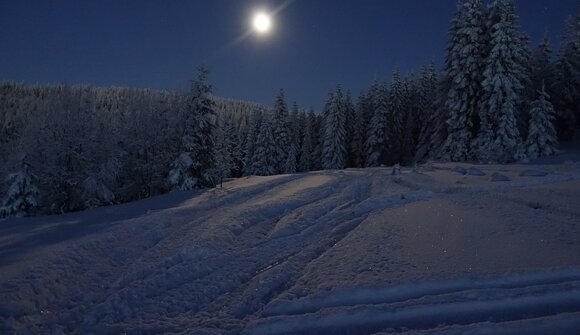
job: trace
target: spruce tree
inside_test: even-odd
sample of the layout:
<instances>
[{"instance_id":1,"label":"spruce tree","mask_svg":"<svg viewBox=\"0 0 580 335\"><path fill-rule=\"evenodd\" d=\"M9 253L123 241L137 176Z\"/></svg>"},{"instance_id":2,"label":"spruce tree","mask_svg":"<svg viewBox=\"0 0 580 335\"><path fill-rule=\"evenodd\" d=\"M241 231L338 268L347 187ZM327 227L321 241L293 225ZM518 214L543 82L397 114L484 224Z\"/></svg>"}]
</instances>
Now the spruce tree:
<instances>
[{"instance_id":1,"label":"spruce tree","mask_svg":"<svg viewBox=\"0 0 580 335\"><path fill-rule=\"evenodd\" d=\"M39 206L39 191L35 184L35 177L30 171L28 163L23 161L21 164L20 171L9 175L8 180L10 184L2 207L0 207L0 218L11 216L22 217L29 215L33 210Z\"/></svg>"},{"instance_id":2,"label":"spruce tree","mask_svg":"<svg viewBox=\"0 0 580 335\"><path fill-rule=\"evenodd\" d=\"M351 93L348 89L345 95L343 104L345 111L345 119L346 117L345 126L346 135L347 153L346 166L353 168L361 168L361 163L360 154L362 151L360 136L361 135L359 131L357 131L358 119L357 113L353 102Z\"/></svg>"},{"instance_id":3,"label":"spruce tree","mask_svg":"<svg viewBox=\"0 0 580 335\"><path fill-rule=\"evenodd\" d=\"M389 135L392 137L400 136L402 132L403 125L404 121L404 100L405 88L398 69L396 69L392 75L392 81L390 87L388 91L388 106L390 118L389 120L390 126L391 131Z\"/></svg>"},{"instance_id":4,"label":"spruce tree","mask_svg":"<svg viewBox=\"0 0 580 335\"><path fill-rule=\"evenodd\" d=\"M273 134L275 141L276 152L275 155L276 163L274 167L277 173L284 173L288 156L288 149L293 139L290 131L289 114L287 105L285 99L283 90L281 90L276 98L274 106L272 124L273 122Z\"/></svg>"},{"instance_id":5,"label":"spruce tree","mask_svg":"<svg viewBox=\"0 0 580 335\"><path fill-rule=\"evenodd\" d=\"M430 144L434 136L437 123L437 115L435 105L437 97L437 86L438 82L436 66L433 61L429 66L423 66L421 70L420 79L418 86L417 103L417 123L418 130L417 145L415 155L413 159L416 162L421 162L433 155Z\"/></svg>"},{"instance_id":6,"label":"spruce tree","mask_svg":"<svg viewBox=\"0 0 580 335\"><path fill-rule=\"evenodd\" d=\"M564 41L556 64L557 74L556 91L555 102L557 114L557 129L560 137L567 139L571 137L576 129L580 127L580 12L574 16L569 18L566 23L566 29Z\"/></svg>"},{"instance_id":7,"label":"spruce tree","mask_svg":"<svg viewBox=\"0 0 580 335\"><path fill-rule=\"evenodd\" d=\"M215 187L216 183L215 168L215 143L214 136L216 117L215 104L212 98L212 86L207 83L209 72L205 67L199 67L196 80L192 82L192 84L187 104L187 112L185 133L182 138L181 147L181 152L172 165L172 169L169 175L169 181L173 188L177 188L183 190L190 190L195 188L208 187Z\"/></svg>"},{"instance_id":8,"label":"spruce tree","mask_svg":"<svg viewBox=\"0 0 580 335\"><path fill-rule=\"evenodd\" d=\"M324 134L322 152L322 168L327 170L332 169L344 169L346 165L347 146L346 129L346 109L344 105L344 98L341 88L337 87L334 91L330 93L325 107L324 116Z\"/></svg>"},{"instance_id":9,"label":"spruce tree","mask_svg":"<svg viewBox=\"0 0 580 335\"><path fill-rule=\"evenodd\" d=\"M532 98L530 99L534 101L538 91L539 92L545 90L547 94L552 95L551 93L554 87L556 70L553 63L553 52L551 47L549 38L545 36L532 55L530 80L531 84L530 89Z\"/></svg>"},{"instance_id":10,"label":"spruce tree","mask_svg":"<svg viewBox=\"0 0 580 335\"><path fill-rule=\"evenodd\" d=\"M354 126L351 147L351 151L353 158L354 167L360 168L365 166L366 155L365 146L367 139L367 132L370 120L373 114L371 101L366 91L362 91L358 97L355 109L355 116L356 122Z\"/></svg>"},{"instance_id":11,"label":"spruce tree","mask_svg":"<svg viewBox=\"0 0 580 335\"><path fill-rule=\"evenodd\" d=\"M447 117L447 137L441 151L441 156L444 160L463 161L469 159L471 143L477 122L478 108L480 99L482 76L483 70L482 66L486 50L486 27L484 17L485 12L481 0L466 0L458 4L459 8L455 14L450 31L450 41L447 51L445 66L445 80L448 84L444 106Z\"/></svg>"},{"instance_id":12,"label":"spruce tree","mask_svg":"<svg viewBox=\"0 0 580 335\"><path fill-rule=\"evenodd\" d=\"M558 146L558 140L554 124L555 118L555 113L552 105L550 102L550 97L544 88L540 92L538 99L534 101L531 105L529 128L527 140L525 143L525 151L528 158L534 159L540 157L553 155L555 153Z\"/></svg>"},{"instance_id":13,"label":"spruce tree","mask_svg":"<svg viewBox=\"0 0 580 335\"><path fill-rule=\"evenodd\" d=\"M368 125L367 136L365 144L365 149L366 153L365 162L365 167L377 167L384 163L386 159L388 135L387 133L388 111L387 93L385 87L376 80L369 92L374 110Z\"/></svg>"},{"instance_id":14,"label":"spruce tree","mask_svg":"<svg viewBox=\"0 0 580 335\"><path fill-rule=\"evenodd\" d=\"M218 119L216 130L215 128L216 160L215 170L218 184L222 185L224 179L229 178L234 167L234 143L231 136L232 128L228 117L222 116Z\"/></svg>"},{"instance_id":15,"label":"spruce tree","mask_svg":"<svg viewBox=\"0 0 580 335\"><path fill-rule=\"evenodd\" d=\"M389 139L389 152L394 164L395 163L400 162L404 154L403 144L405 135L406 117L407 112L405 99L406 89L405 85L401 79L398 68L393 73L392 80L388 94L388 119L387 136Z\"/></svg>"},{"instance_id":16,"label":"spruce tree","mask_svg":"<svg viewBox=\"0 0 580 335\"><path fill-rule=\"evenodd\" d=\"M482 161L493 161L503 163L513 161L516 157L521 140L517 122L518 114L518 108L523 90L523 84L526 74L522 62L524 49L517 25L514 0L496 0L490 9L489 17L492 22L490 33L490 52L485 63L483 86L484 95L480 109L480 127L477 144L476 157Z\"/></svg>"},{"instance_id":17,"label":"spruce tree","mask_svg":"<svg viewBox=\"0 0 580 335\"><path fill-rule=\"evenodd\" d=\"M276 165L278 164L277 153L277 144L275 141L274 137L272 121L267 118L264 118L261 123L259 134L258 136L252 161L253 168L252 169L254 175L263 176L268 176L277 174Z\"/></svg>"},{"instance_id":18,"label":"spruce tree","mask_svg":"<svg viewBox=\"0 0 580 335\"><path fill-rule=\"evenodd\" d=\"M522 105L519 122L522 138L527 138L528 127L530 118L531 103L537 98L538 93L544 89L548 95L553 96L553 91L556 77L555 74L556 73L552 58L552 50L550 46L550 40L546 34L543 39L534 51L531 53L529 63L526 67L528 74L528 81L524 86L524 92L522 96Z\"/></svg>"},{"instance_id":19,"label":"spruce tree","mask_svg":"<svg viewBox=\"0 0 580 335\"><path fill-rule=\"evenodd\" d=\"M289 143L287 149L287 156L284 168L284 173L289 174L296 173L298 164L300 143L301 139L300 116L298 105L295 101L292 107L292 111L289 117L288 123L289 127Z\"/></svg>"},{"instance_id":20,"label":"spruce tree","mask_svg":"<svg viewBox=\"0 0 580 335\"><path fill-rule=\"evenodd\" d=\"M254 175L254 166L253 162L255 150L257 143L258 137L260 132L262 120L262 111L257 109L252 112L249 123L246 144L244 162L244 176Z\"/></svg>"},{"instance_id":21,"label":"spruce tree","mask_svg":"<svg viewBox=\"0 0 580 335\"><path fill-rule=\"evenodd\" d=\"M371 119L374 113L375 109L375 102L373 97L377 96L376 92L383 91L385 88L383 83L379 80L375 79L371 85L367 90L361 92L357 101L357 110L359 125L357 128L361 134L361 140L363 149L364 147L364 143L366 143L366 133ZM365 155L363 153L363 164Z\"/></svg>"},{"instance_id":22,"label":"spruce tree","mask_svg":"<svg viewBox=\"0 0 580 335\"><path fill-rule=\"evenodd\" d=\"M421 128L419 116L422 112L422 108L420 105L423 98L422 97L421 80L411 73L403 80L403 109L404 113L403 118L403 126L402 130L400 156L396 159L396 163L400 163L408 165L413 163Z\"/></svg>"},{"instance_id":23,"label":"spruce tree","mask_svg":"<svg viewBox=\"0 0 580 335\"><path fill-rule=\"evenodd\" d=\"M321 159L322 147L322 137L321 135L322 123L320 115L314 113L313 109L310 109L307 115L307 122L311 125L312 129L311 136L312 149L310 157L310 170L313 171L322 169Z\"/></svg>"},{"instance_id":24,"label":"spruce tree","mask_svg":"<svg viewBox=\"0 0 580 335\"><path fill-rule=\"evenodd\" d=\"M313 119L309 116L305 117L303 137L301 143L302 143L300 152L299 165L299 172L306 172L311 171L313 167L312 164L313 142Z\"/></svg>"},{"instance_id":25,"label":"spruce tree","mask_svg":"<svg viewBox=\"0 0 580 335\"><path fill-rule=\"evenodd\" d=\"M296 148L294 144L291 144L288 150L288 156L285 164L284 173L287 174L292 174L297 172L296 152Z\"/></svg>"}]
</instances>

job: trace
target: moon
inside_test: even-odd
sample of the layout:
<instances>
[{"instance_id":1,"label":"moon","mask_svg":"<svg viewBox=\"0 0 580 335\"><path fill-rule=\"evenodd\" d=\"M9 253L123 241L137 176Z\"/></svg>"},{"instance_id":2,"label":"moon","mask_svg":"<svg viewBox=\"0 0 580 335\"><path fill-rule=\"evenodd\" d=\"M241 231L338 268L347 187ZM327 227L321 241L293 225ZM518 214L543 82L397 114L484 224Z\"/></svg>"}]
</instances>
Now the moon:
<instances>
[{"instance_id":1,"label":"moon","mask_svg":"<svg viewBox=\"0 0 580 335\"><path fill-rule=\"evenodd\" d=\"M271 29L272 25L272 21L271 16L264 12L259 12L254 15L253 20L253 27L255 31L257 33L262 35L268 33Z\"/></svg>"}]
</instances>

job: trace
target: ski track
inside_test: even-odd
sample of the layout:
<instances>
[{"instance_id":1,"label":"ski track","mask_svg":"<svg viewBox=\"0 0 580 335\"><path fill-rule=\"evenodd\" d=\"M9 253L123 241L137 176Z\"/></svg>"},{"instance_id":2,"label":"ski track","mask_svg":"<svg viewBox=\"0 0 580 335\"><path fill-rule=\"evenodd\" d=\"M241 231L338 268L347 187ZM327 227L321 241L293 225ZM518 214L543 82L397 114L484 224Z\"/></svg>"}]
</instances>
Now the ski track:
<instances>
[{"instance_id":1,"label":"ski track","mask_svg":"<svg viewBox=\"0 0 580 335\"><path fill-rule=\"evenodd\" d=\"M579 325L580 301L580 268L572 267L495 277L460 277L387 286L337 288L329 292L296 295L296 285L307 266L325 254L368 220L370 216L389 209L432 199L481 194L506 194L511 191L580 180L578 168L572 167L572 172L537 178L525 178L504 184L450 185L432 178L428 173L407 173L391 177L389 169L350 170L236 180L225 184L224 188L202 192L172 208L149 211L141 216L107 224L102 230L75 240L63 242L64 249L32 261L19 277L0 279L0 329L10 333L20 329L34 333L81 334L127 334L189 333L193 330L209 334L243 334L348 333L370 334L382 331L393 333L421 332L427 329L437 329L443 334L463 333L486 334L503 325L515 333L522 330L561 327L563 333ZM520 206L528 206L528 202L504 195L504 199ZM566 214L578 215L572 210Z\"/></svg>"}]
</instances>

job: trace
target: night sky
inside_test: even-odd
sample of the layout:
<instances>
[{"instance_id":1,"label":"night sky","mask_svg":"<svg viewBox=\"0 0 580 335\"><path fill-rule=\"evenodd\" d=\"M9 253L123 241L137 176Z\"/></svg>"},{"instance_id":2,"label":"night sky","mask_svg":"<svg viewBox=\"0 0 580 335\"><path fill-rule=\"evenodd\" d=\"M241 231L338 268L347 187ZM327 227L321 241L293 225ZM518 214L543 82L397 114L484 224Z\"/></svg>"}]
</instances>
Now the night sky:
<instances>
[{"instance_id":1,"label":"night sky","mask_svg":"<svg viewBox=\"0 0 580 335\"><path fill-rule=\"evenodd\" d=\"M338 83L352 90L355 96L376 77L388 79L396 66L405 73L433 60L441 67L450 19L455 9L455 0L295 0L279 11L275 19L275 29L266 37L250 36L240 39L249 30L252 13L258 9L273 10L283 5L286 1L188 0L123 1L117 0L37 0L0 0L0 80L22 81L27 84L40 83L83 83L101 86L122 86L164 89L186 89L197 65L206 64L212 72L211 77L216 95L271 104L279 88L285 88L289 102L296 100L303 107L321 108L329 89ZM559 46L565 18L578 10L579 0L519 0L518 5L521 25L536 45L547 29L555 47Z\"/></svg>"}]
</instances>

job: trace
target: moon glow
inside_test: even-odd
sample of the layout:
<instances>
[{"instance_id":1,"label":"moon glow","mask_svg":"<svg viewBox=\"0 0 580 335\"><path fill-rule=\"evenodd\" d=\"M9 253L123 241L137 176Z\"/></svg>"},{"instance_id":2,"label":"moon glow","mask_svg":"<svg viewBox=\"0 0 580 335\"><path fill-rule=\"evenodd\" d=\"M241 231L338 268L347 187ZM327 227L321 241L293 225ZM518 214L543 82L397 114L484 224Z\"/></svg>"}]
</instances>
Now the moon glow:
<instances>
[{"instance_id":1,"label":"moon glow","mask_svg":"<svg viewBox=\"0 0 580 335\"><path fill-rule=\"evenodd\" d=\"M253 27L256 32L260 34L265 34L269 32L271 28L272 24L272 20L270 16L267 14L263 12L259 12L254 15L253 22Z\"/></svg>"}]
</instances>

